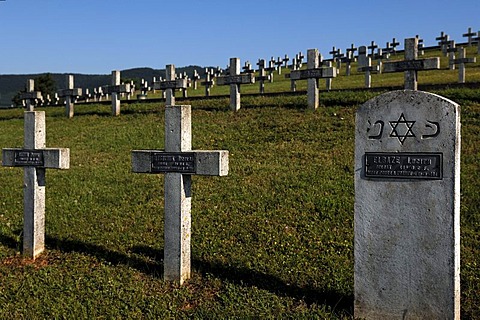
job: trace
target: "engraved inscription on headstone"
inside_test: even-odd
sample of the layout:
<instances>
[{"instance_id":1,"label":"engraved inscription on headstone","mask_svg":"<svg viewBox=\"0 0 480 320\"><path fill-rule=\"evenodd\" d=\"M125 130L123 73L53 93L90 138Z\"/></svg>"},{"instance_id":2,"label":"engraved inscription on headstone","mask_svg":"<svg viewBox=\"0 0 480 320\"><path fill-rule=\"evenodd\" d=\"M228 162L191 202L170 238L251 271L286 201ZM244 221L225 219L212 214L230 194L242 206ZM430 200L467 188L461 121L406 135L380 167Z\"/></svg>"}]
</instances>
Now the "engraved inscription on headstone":
<instances>
[{"instance_id":1,"label":"engraved inscription on headstone","mask_svg":"<svg viewBox=\"0 0 480 320\"><path fill-rule=\"evenodd\" d=\"M442 179L442 165L443 153L377 153L367 152L364 156L364 167L363 171L366 178L412 179Z\"/></svg>"}]
</instances>

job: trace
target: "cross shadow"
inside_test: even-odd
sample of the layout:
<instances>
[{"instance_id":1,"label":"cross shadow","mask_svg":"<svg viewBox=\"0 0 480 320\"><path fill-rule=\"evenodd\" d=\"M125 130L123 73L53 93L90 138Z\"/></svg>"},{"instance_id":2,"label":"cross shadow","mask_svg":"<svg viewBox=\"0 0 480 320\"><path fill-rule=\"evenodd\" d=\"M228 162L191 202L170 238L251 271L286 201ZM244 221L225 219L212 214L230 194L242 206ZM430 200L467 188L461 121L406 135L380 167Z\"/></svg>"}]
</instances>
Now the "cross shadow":
<instances>
[{"instance_id":1,"label":"cross shadow","mask_svg":"<svg viewBox=\"0 0 480 320\"><path fill-rule=\"evenodd\" d=\"M346 295L334 290L325 290L311 286L301 286L287 283L279 277L256 271L244 267L230 266L193 257L191 266L199 273L203 275L212 275L217 278L234 283L240 286L250 286L266 290L280 296L289 297L304 301L308 304L317 304L329 306L332 311L353 316L353 295ZM46 236L46 248L58 250L65 253L74 252L92 256L115 265L125 265L134 268L143 273L158 278L162 278L163 272L163 250L141 245L131 247L130 251L135 255L110 250L102 246L75 240L69 240ZM0 243L10 248L17 249L22 246L14 238L0 234Z\"/></svg>"}]
</instances>

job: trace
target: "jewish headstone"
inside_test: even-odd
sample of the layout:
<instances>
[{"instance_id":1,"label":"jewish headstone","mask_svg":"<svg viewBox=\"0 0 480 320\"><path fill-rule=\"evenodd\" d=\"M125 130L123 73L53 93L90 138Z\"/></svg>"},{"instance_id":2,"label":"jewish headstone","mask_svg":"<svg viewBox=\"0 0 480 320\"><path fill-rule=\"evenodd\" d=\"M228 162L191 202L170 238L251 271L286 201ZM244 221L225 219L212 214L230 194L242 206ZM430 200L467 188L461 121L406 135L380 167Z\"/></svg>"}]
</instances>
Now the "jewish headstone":
<instances>
[{"instance_id":1,"label":"jewish headstone","mask_svg":"<svg viewBox=\"0 0 480 320\"><path fill-rule=\"evenodd\" d=\"M440 96L420 91L404 90L386 93L368 101L357 110L355 142L354 269L354 318L377 319L460 319L460 110L457 104Z\"/></svg>"},{"instance_id":2,"label":"jewish headstone","mask_svg":"<svg viewBox=\"0 0 480 320\"><path fill-rule=\"evenodd\" d=\"M45 235L45 172L47 168L60 169L69 169L69 149L65 148L46 148L46 136L45 111L28 111L24 113L24 148L6 148L2 150L2 165L9 167L23 167L24 171L24 216L23 239L23 255L28 258L35 259L38 255L44 251Z\"/></svg>"},{"instance_id":3,"label":"jewish headstone","mask_svg":"<svg viewBox=\"0 0 480 320\"><path fill-rule=\"evenodd\" d=\"M190 251L191 227L191 181L192 175L226 176L228 172L228 151L223 150L215 151L191 150L191 109L189 105L177 106L167 105L165 111L165 150L132 150L132 164L133 172L142 173L165 174L164 187L165 232L164 263L164 280L173 281L181 284L190 277L191 256Z\"/></svg>"}]
</instances>

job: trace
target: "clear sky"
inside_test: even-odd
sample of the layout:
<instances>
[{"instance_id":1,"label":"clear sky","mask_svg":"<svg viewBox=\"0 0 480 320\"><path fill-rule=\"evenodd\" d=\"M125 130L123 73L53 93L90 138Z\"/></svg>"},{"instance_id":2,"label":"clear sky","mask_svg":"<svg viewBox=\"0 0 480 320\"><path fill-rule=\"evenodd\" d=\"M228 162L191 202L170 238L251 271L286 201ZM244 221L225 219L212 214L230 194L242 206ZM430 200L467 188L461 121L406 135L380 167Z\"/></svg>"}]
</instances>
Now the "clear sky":
<instances>
[{"instance_id":1,"label":"clear sky","mask_svg":"<svg viewBox=\"0 0 480 320\"><path fill-rule=\"evenodd\" d=\"M182 0L5 0L0 2L0 74L20 74L50 72L55 73L107 74L112 71L140 67L164 68L167 63L179 66L193 65L226 67L230 57L240 57L242 65L246 59L255 64L259 58L267 59L287 54L291 57L301 50L304 54L308 48L318 48L323 55L328 58L333 45L344 50L353 42L356 46L367 45L373 40L382 47L394 37L403 44L403 38L412 37L418 34L427 46L436 44L435 38L444 30L456 43L465 41L462 36L470 26L475 31L480 30L479 0L446 1L442 0L365 1L275 0Z\"/></svg>"}]
</instances>

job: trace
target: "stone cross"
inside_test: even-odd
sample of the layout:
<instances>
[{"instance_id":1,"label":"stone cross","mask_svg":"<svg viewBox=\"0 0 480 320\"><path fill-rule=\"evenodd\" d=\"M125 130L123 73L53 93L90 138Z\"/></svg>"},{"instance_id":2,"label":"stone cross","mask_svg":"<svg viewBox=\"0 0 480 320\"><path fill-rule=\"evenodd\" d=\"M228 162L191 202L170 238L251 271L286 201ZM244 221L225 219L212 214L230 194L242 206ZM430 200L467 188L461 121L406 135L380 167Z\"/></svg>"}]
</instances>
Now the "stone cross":
<instances>
[{"instance_id":1,"label":"stone cross","mask_svg":"<svg viewBox=\"0 0 480 320\"><path fill-rule=\"evenodd\" d=\"M44 229L45 221L45 172L47 168L60 169L69 169L69 148L46 148L46 136L45 115L45 111L28 111L24 113L24 148L6 148L2 150L2 165L9 167L23 167L24 171L24 216L23 239L23 255L28 258L35 259L40 253L44 251L45 235Z\"/></svg>"},{"instance_id":2,"label":"stone cross","mask_svg":"<svg viewBox=\"0 0 480 320\"><path fill-rule=\"evenodd\" d=\"M290 60L287 54L286 53L283 59L284 64L284 68L288 68L288 61Z\"/></svg>"},{"instance_id":3,"label":"stone cross","mask_svg":"<svg viewBox=\"0 0 480 320\"><path fill-rule=\"evenodd\" d=\"M198 73L196 69L194 69L194 72L192 78L192 82L193 90L197 90L198 86L198 82L200 79L200 75Z\"/></svg>"},{"instance_id":4,"label":"stone cross","mask_svg":"<svg viewBox=\"0 0 480 320\"><path fill-rule=\"evenodd\" d=\"M477 34L476 32L472 32L472 28L470 27L469 26L467 33L463 34L462 37L467 37L468 39L468 46L472 46L473 40L474 37L478 35Z\"/></svg>"},{"instance_id":5,"label":"stone cross","mask_svg":"<svg viewBox=\"0 0 480 320\"><path fill-rule=\"evenodd\" d=\"M459 57L451 62L453 64L458 64L459 66L459 78L458 83L465 83L465 64L470 63L475 63L476 61L476 57L468 58L466 56L466 49L462 47L460 47L458 51L459 53Z\"/></svg>"},{"instance_id":6,"label":"stone cross","mask_svg":"<svg viewBox=\"0 0 480 320\"><path fill-rule=\"evenodd\" d=\"M111 94L112 112L112 116L116 116L120 115L120 105L121 107L120 98L120 93L126 93L130 91L130 84L121 84L120 75L120 71L113 70L112 73L112 85L108 86L103 86L102 91L105 96Z\"/></svg>"},{"instance_id":7,"label":"stone cross","mask_svg":"<svg viewBox=\"0 0 480 320\"><path fill-rule=\"evenodd\" d=\"M268 72L270 77L269 82L272 83L273 83L274 75L274 71L276 70L275 61L273 57L272 56L270 61L269 59L269 62L268 67L265 67L265 71L267 71Z\"/></svg>"},{"instance_id":8,"label":"stone cross","mask_svg":"<svg viewBox=\"0 0 480 320\"><path fill-rule=\"evenodd\" d=\"M400 45L400 42L396 41L396 38L393 38L391 43L390 44L393 53L396 54L396 47Z\"/></svg>"},{"instance_id":9,"label":"stone cross","mask_svg":"<svg viewBox=\"0 0 480 320\"><path fill-rule=\"evenodd\" d=\"M438 44L440 46L441 46L442 53L446 56L447 56L447 52L448 46L450 42L449 37L448 35L441 32L441 35L435 39L439 41Z\"/></svg>"},{"instance_id":10,"label":"stone cross","mask_svg":"<svg viewBox=\"0 0 480 320\"><path fill-rule=\"evenodd\" d=\"M181 78L176 78L175 67L172 63L171 65L166 65L166 80L164 81L154 83L154 88L157 90L161 90L165 91L166 99L166 105L175 105L175 90L179 89L186 90L188 85L187 79Z\"/></svg>"},{"instance_id":11,"label":"stone cross","mask_svg":"<svg viewBox=\"0 0 480 320\"><path fill-rule=\"evenodd\" d=\"M259 75L255 77L255 80L259 82L259 91L262 95L264 92L265 87L264 83L266 80L270 80L270 75L267 75L264 68L262 67L260 67L258 71L259 73Z\"/></svg>"},{"instance_id":12,"label":"stone cross","mask_svg":"<svg viewBox=\"0 0 480 320\"><path fill-rule=\"evenodd\" d=\"M354 62L355 62L355 53L357 50L353 43L352 43L350 48L347 48L346 51L346 57L344 58L344 62L346 62L346 74L348 77L351 73L351 63Z\"/></svg>"},{"instance_id":13,"label":"stone cross","mask_svg":"<svg viewBox=\"0 0 480 320\"><path fill-rule=\"evenodd\" d=\"M205 72L205 81L201 82L202 83L200 84L205 86L205 96L208 97L210 96L210 89L214 84L214 80L212 79L213 69L211 73L206 67Z\"/></svg>"},{"instance_id":14,"label":"stone cross","mask_svg":"<svg viewBox=\"0 0 480 320\"><path fill-rule=\"evenodd\" d=\"M133 172L142 173L165 173L164 187L165 229L164 266L164 280L173 281L181 284L190 277L191 256L190 251L191 227L191 179L193 175L226 176L228 172L228 151L223 150L211 151L191 150L191 107L187 105L175 106L167 105L165 109L165 150L132 150L132 164Z\"/></svg>"},{"instance_id":15,"label":"stone cross","mask_svg":"<svg viewBox=\"0 0 480 320\"><path fill-rule=\"evenodd\" d=\"M240 74L240 58L231 58L229 68L230 72L228 76L221 76L217 78L217 85L230 85L230 106L231 110L235 111L239 110L241 106L240 87L241 84L251 84L255 83L255 78L254 74Z\"/></svg>"},{"instance_id":16,"label":"stone cross","mask_svg":"<svg viewBox=\"0 0 480 320\"><path fill-rule=\"evenodd\" d=\"M369 45L368 48L370 51L370 57L372 57L373 59L375 50L376 49L378 48L378 45L374 42L376 41L371 41L370 47Z\"/></svg>"},{"instance_id":17,"label":"stone cross","mask_svg":"<svg viewBox=\"0 0 480 320\"><path fill-rule=\"evenodd\" d=\"M458 50L456 47L455 41L453 40L449 40L447 46L447 50L446 50L449 56L449 68L450 70L454 70L455 68L454 59L455 61L455 54Z\"/></svg>"},{"instance_id":18,"label":"stone cross","mask_svg":"<svg viewBox=\"0 0 480 320\"><path fill-rule=\"evenodd\" d=\"M417 90L417 72L424 70L440 69L440 58L417 59L418 55L418 37L405 39L405 61L387 62L384 63L384 72L404 72L405 89Z\"/></svg>"},{"instance_id":19,"label":"stone cross","mask_svg":"<svg viewBox=\"0 0 480 320\"><path fill-rule=\"evenodd\" d=\"M365 319L460 319L460 126L459 105L441 96L420 91L402 90L383 94L367 102L358 109L356 115L355 144L354 267L354 318Z\"/></svg>"},{"instance_id":20,"label":"stone cross","mask_svg":"<svg viewBox=\"0 0 480 320\"><path fill-rule=\"evenodd\" d=\"M32 111L34 110L34 106L37 102L38 101L42 100L42 95L40 91L34 91L34 80L30 78L27 82L27 85L26 92L22 93L21 92L20 99L26 103L26 110L28 111Z\"/></svg>"},{"instance_id":21,"label":"stone cross","mask_svg":"<svg viewBox=\"0 0 480 320\"><path fill-rule=\"evenodd\" d=\"M336 77L337 73L337 69L335 67L319 68L319 53L318 49L309 49L307 52L307 70L301 70L291 71L290 76L291 80L298 80L307 79L307 95L308 107L314 110L318 108L319 104L318 79L325 78L332 78Z\"/></svg>"},{"instance_id":22,"label":"stone cross","mask_svg":"<svg viewBox=\"0 0 480 320\"><path fill-rule=\"evenodd\" d=\"M281 75L282 71L282 66L284 63L284 62L281 57L277 57L277 61L276 59L275 65L277 69L278 75Z\"/></svg>"},{"instance_id":23,"label":"stone cross","mask_svg":"<svg viewBox=\"0 0 480 320\"><path fill-rule=\"evenodd\" d=\"M244 67L241 69L243 69L243 73L253 73L255 72L251 65L250 61L246 61Z\"/></svg>"},{"instance_id":24,"label":"stone cross","mask_svg":"<svg viewBox=\"0 0 480 320\"><path fill-rule=\"evenodd\" d=\"M66 116L69 118L73 118L74 114L74 103L77 97L82 96L82 89L80 88L74 88L74 76L72 75L67 75L66 78L67 85L67 89L59 90L58 92L58 96L65 99L66 107Z\"/></svg>"},{"instance_id":25,"label":"stone cross","mask_svg":"<svg viewBox=\"0 0 480 320\"><path fill-rule=\"evenodd\" d=\"M379 66L372 66L371 62L371 58L367 53L367 47L365 46L360 46L359 48L358 61L358 72L365 72L365 87L367 88L371 88L371 73L378 73L379 71Z\"/></svg>"}]
</instances>

